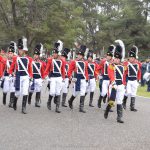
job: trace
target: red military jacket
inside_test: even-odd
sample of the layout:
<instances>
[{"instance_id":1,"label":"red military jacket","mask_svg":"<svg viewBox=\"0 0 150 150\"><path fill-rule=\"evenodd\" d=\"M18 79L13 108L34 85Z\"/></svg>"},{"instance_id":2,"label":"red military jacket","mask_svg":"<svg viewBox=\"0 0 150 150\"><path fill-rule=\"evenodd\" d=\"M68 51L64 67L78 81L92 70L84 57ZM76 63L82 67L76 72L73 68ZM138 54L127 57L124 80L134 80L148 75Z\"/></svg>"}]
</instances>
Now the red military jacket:
<instances>
[{"instance_id":1,"label":"red military jacket","mask_svg":"<svg viewBox=\"0 0 150 150\"><path fill-rule=\"evenodd\" d=\"M99 74L99 65L94 62L89 63L90 62L87 62L88 64L88 75L90 79L92 77L93 79L93 77L97 79L97 78Z\"/></svg>"},{"instance_id":2,"label":"red military jacket","mask_svg":"<svg viewBox=\"0 0 150 150\"><path fill-rule=\"evenodd\" d=\"M7 59L4 57L0 55L0 78L4 75L5 67L5 66Z\"/></svg>"},{"instance_id":3,"label":"red military jacket","mask_svg":"<svg viewBox=\"0 0 150 150\"><path fill-rule=\"evenodd\" d=\"M125 66L121 64L116 65L114 64L110 64L108 67L108 75L110 79L111 84L112 83L115 82L119 84L119 83L122 84L126 85L126 66Z\"/></svg>"},{"instance_id":4,"label":"red military jacket","mask_svg":"<svg viewBox=\"0 0 150 150\"><path fill-rule=\"evenodd\" d=\"M42 78L43 80L44 76L45 66L44 62L39 59L37 60L33 60L32 63L33 77L33 78L37 79L38 78Z\"/></svg>"},{"instance_id":5,"label":"red military jacket","mask_svg":"<svg viewBox=\"0 0 150 150\"><path fill-rule=\"evenodd\" d=\"M72 60L69 65L68 76L68 78L71 78L73 72L79 75L79 74L82 75L87 81L89 79L88 74L88 65L87 61L83 60L85 59L80 60L76 59L77 60ZM83 73L81 72L83 71ZM82 71L81 70L82 68Z\"/></svg>"},{"instance_id":6,"label":"red military jacket","mask_svg":"<svg viewBox=\"0 0 150 150\"><path fill-rule=\"evenodd\" d=\"M124 62L125 67L126 65L127 71L126 69L126 74L128 78L128 80L135 80L133 79L141 80L141 63L139 61L135 60L135 62L131 63L128 61Z\"/></svg>"},{"instance_id":7,"label":"red military jacket","mask_svg":"<svg viewBox=\"0 0 150 150\"><path fill-rule=\"evenodd\" d=\"M100 70L102 75L104 75L108 76L108 67L110 63L110 62L107 61L105 57L104 59L101 60L99 66L99 70Z\"/></svg>"},{"instance_id":8,"label":"red military jacket","mask_svg":"<svg viewBox=\"0 0 150 150\"><path fill-rule=\"evenodd\" d=\"M64 60L60 58L56 59L55 60L52 56L51 58L49 58L47 63L45 72L44 73L44 78L48 75L51 77L56 77L61 76L64 80L65 76L65 64Z\"/></svg>"},{"instance_id":9,"label":"red military jacket","mask_svg":"<svg viewBox=\"0 0 150 150\"><path fill-rule=\"evenodd\" d=\"M4 76L8 76L9 74L9 70L12 63L13 59L15 56L13 56L12 59L6 59L4 65Z\"/></svg>"},{"instance_id":10,"label":"red military jacket","mask_svg":"<svg viewBox=\"0 0 150 150\"><path fill-rule=\"evenodd\" d=\"M21 57L19 56L15 56L13 59L13 61L11 65L9 70L9 74L11 74L15 71L24 71L24 70L21 66L21 65L18 60L18 58L21 59L24 65L27 69L27 71L30 77L32 78L33 77L32 66L32 58L28 56Z\"/></svg>"}]
</instances>

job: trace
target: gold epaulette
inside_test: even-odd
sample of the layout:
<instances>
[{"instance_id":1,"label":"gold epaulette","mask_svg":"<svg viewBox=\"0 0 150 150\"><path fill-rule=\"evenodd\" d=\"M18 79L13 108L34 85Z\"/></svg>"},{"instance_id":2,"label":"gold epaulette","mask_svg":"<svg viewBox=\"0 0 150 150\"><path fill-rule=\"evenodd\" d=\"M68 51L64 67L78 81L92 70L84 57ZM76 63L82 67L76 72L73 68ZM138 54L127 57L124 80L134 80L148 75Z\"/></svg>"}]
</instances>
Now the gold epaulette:
<instances>
[{"instance_id":1,"label":"gold epaulette","mask_svg":"<svg viewBox=\"0 0 150 150\"><path fill-rule=\"evenodd\" d=\"M114 66L115 65L111 64L109 65L110 69L114 70Z\"/></svg>"},{"instance_id":2,"label":"gold epaulette","mask_svg":"<svg viewBox=\"0 0 150 150\"><path fill-rule=\"evenodd\" d=\"M124 65L124 70L126 71L127 70L127 66Z\"/></svg>"}]
</instances>

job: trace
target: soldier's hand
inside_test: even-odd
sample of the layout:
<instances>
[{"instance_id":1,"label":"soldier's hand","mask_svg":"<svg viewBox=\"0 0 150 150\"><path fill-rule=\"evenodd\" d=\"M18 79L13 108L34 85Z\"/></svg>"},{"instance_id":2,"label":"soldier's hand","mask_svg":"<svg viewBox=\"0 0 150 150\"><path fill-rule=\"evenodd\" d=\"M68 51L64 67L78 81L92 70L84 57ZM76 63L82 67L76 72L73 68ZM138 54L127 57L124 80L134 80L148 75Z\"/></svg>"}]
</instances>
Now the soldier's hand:
<instances>
[{"instance_id":1,"label":"soldier's hand","mask_svg":"<svg viewBox=\"0 0 150 150\"><path fill-rule=\"evenodd\" d=\"M77 78L72 78L72 82L76 82L77 80Z\"/></svg>"}]
</instances>

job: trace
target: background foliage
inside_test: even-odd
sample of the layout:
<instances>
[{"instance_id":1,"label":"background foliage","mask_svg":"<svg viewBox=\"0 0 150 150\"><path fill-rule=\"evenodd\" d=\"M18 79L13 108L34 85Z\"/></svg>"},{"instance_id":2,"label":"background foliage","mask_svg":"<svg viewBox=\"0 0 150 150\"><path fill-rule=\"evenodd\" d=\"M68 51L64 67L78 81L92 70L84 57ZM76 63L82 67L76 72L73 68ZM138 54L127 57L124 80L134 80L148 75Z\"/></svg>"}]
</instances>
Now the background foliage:
<instances>
[{"instance_id":1,"label":"background foliage","mask_svg":"<svg viewBox=\"0 0 150 150\"><path fill-rule=\"evenodd\" d=\"M96 53L100 53L103 49L107 50L108 46L114 42L118 38L123 40L126 46L126 51L128 51L131 47L134 44L138 46L141 57L146 58L150 53L150 0L83 0L0 0L0 47L7 47L11 40L17 41L16 40L23 35L28 38L28 45L31 51L36 43L40 42L44 44L46 48L50 50L53 46L54 42L59 39L63 41L65 47L74 48L74 42L78 42L87 45L91 49L93 49Z\"/></svg>"}]
</instances>

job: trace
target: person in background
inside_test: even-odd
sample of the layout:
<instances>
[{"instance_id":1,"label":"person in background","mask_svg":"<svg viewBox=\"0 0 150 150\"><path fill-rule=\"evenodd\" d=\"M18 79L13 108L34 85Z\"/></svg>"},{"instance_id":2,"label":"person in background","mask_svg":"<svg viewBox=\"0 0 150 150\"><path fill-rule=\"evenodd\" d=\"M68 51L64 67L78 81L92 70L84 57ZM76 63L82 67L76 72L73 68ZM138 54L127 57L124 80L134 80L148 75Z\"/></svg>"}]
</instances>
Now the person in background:
<instances>
[{"instance_id":1,"label":"person in background","mask_svg":"<svg viewBox=\"0 0 150 150\"><path fill-rule=\"evenodd\" d=\"M146 71L147 63L144 61L142 61L141 74L141 86L145 86L146 81L143 79L143 75L144 75Z\"/></svg>"},{"instance_id":2,"label":"person in background","mask_svg":"<svg viewBox=\"0 0 150 150\"><path fill-rule=\"evenodd\" d=\"M150 72L150 58L148 61L147 59L147 65L146 70L149 74ZM147 92L150 92L150 79L147 83Z\"/></svg>"}]
</instances>

